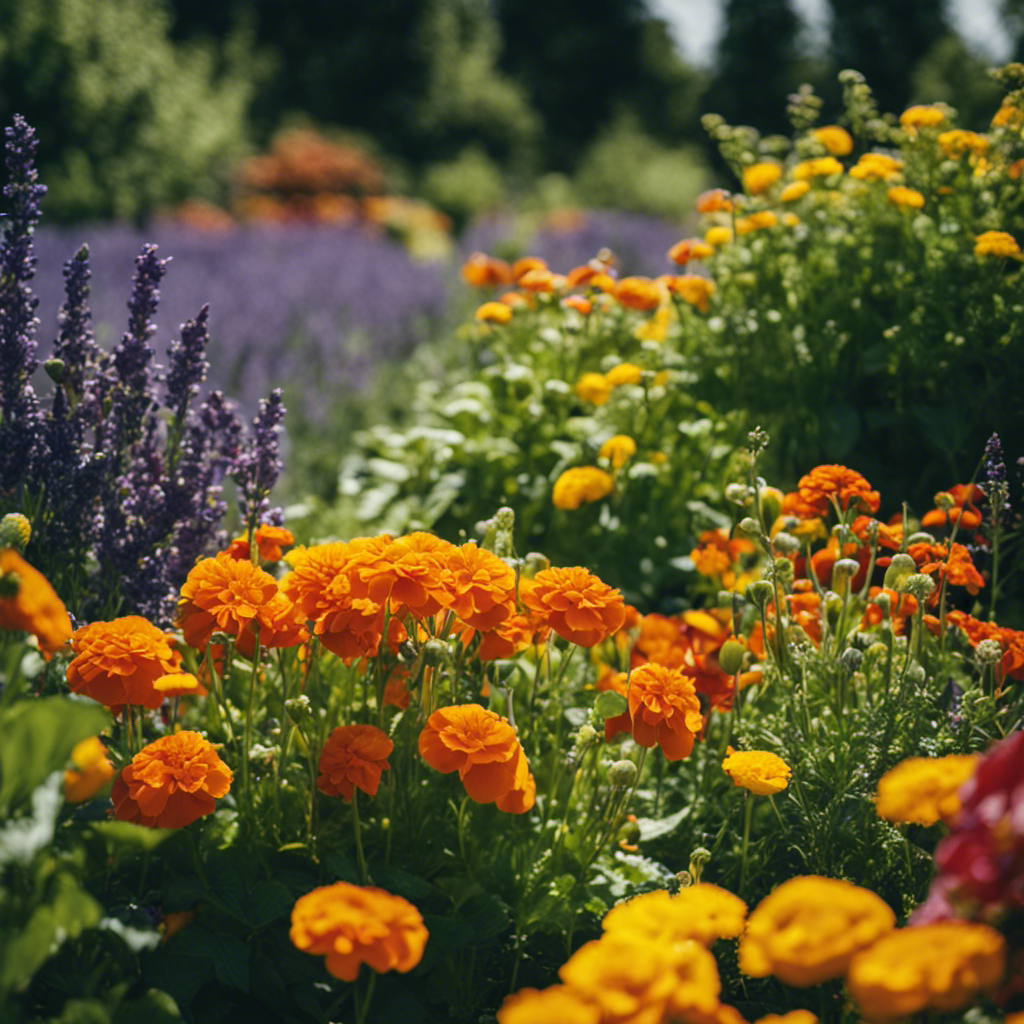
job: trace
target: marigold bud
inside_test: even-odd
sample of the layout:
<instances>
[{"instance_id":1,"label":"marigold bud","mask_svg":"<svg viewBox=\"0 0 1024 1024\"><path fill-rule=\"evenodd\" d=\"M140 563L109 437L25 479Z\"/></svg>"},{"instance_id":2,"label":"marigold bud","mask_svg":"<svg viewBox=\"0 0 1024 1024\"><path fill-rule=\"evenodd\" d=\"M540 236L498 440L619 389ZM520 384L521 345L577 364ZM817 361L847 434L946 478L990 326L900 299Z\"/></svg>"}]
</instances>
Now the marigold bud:
<instances>
[{"instance_id":1,"label":"marigold bud","mask_svg":"<svg viewBox=\"0 0 1024 1024\"><path fill-rule=\"evenodd\" d=\"M851 673L858 671L863 663L864 655L861 651L855 648L847 648L840 657L840 662L845 669Z\"/></svg>"},{"instance_id":2,"label":"marigold bud","mask_svg":"<svg viewBox=\"0 0 1024 1024\"><path fill-rule=\"evenodd\" d=\"M633 761L624 759L612 763L608 771L608 777L610 782L616 787L625 788L631 786L635 781L637 777L637 768Z\"/></svg>"},{"instance_id":3,"label":"marigold bud","mask_svg":"<svg viewBox=\"0 0 1024 1024\"><path fill-rule=\"evenodd\" d=\"M859 571L860 565L855 559L847 558L843 558L836 561L833 567L833 581L840 579L850 579Z\"/></svg>"},{"instance_id":4,"label":"marigold bud","mask_svg":"<svg viewBox=\"0 0 1024 1024\"><path fill-rule=\"evenodd\" d=\"M745 591L745 596L750 602L759 607L763 607L774 597L774 588L770 582L766 580L758 580L748 585Z\"/></svg>"},{"instance_id":5,"label":"marigold bud","mask_svg":"<svg viewBox=\"0 0 1024 1024\"><path fill-rule=\"evenodd\" d=\"M886 571L883 582L884 589L896 590L900 581L904 578L916 572L917 566L913 558L904 552L894 555L890 564Z\"/></svg>"},{"instance_id":6,"label":"marigold bud","mask_svg":"<svg viewBox=\"0 0 1024 1024\"><path fill-rule=\"evenodd\" d=\"M31 537L31 524L27 517L20 513L9 513L0 518L0 548L12 548L22 555Z\"/></svg>"},{"instance_id":7,"label":"marigold bud","mask_svg":"<svg viewBox=\"0 0 1024 1024\"><path fill-rule=\"evenodd\" d=\"M799 539L786 531L779 531L772 540L773 547L780 553L786 555L795 553L799 551L801 546Z\"/></svg>"},{"instance_id":8,"label":"marigold bud","mask_svg":"<svg viewBox=\"0 0 1024 1024\"><path fill-rule=\"evenodd\" d=\"M745 532L748 533L757 535L761 533L761 527L758 521L752 517L747 516L739 522L739 528Z\"/></svg>"},{"instance_id":9,"label":"marigold bud","mask_svg":"<svg viewBox=\"0 0 1024 1024\"><path fill-rule=\"evenodd\" d=\"M731 483L725 489L725 495L726 499L738 505L743 505L747 503L751 496L751 491L748 485L740 483Z\"/></svg>"},{"instance_id":10,"label":"marigold bud","mask_svg":"<svg viewBox=\"0 0 1024 1024\"><path fill-rule=\"evenodd\" d=\"M919 601L924 601L935 591L936 587L935 581L929 576L921 573L913 573L902 579L897 589L902 592L910 594Z\"/></svg>"},{"instance_id":11,"label":"marigold bud","mask_svg":"<svg viewBox=\"0 0 1024 1024\"><path fill-rule=\"evenodd\" d=\"M735 675L741 669L746 648L743 644L735 640L727 640L720 649L718 655L719 664L724 672L730 675Z\"/></svg>"},{"instance_id":12,"label":"marigold bud","mask_svg":"<svg viewBox=\"0 0 1024 1024\"><path fill-rule=\"evenodd\" d=\"M999 640L995 639L986 639L979 642L975 649L975 657L979 664L985 666L990 666L999 662L1003 658L1002 646Z\"/></svg>"}]
</instances>

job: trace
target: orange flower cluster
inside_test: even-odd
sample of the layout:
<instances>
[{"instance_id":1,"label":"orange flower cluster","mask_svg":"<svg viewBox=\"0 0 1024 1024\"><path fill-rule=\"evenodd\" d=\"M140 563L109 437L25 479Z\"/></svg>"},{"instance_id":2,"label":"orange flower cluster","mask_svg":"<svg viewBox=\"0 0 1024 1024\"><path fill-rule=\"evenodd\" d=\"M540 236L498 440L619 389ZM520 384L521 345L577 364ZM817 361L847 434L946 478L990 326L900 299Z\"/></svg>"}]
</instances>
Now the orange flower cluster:
<instances>
[{"instance_id":1,"label":"orange flower cluster","mask_svg":"<svg viewBox=\"0 0 1024 1024\"><path fill-rule=\"evenodd\" d=\"M966 546L959 544L932 544L925 542L908 545L907 552L914 560L922 574L935 576L938 584L945 578L951 585L964 586L972 596L978 593L986 583L975 567ZM938 603L938 587L929 598L929 604L934 605Z\"/></svg>"},{"instance_id":2,"label":"orange flower cluster","mask_svg":"<svg viewBox=\"0 0 1024 1024\"><path fill-rule=\"evenodd\" d=\"M71 635L71 646L76 655L68 667L68 683L72 691L89 697L108 707L138 705L153 709L158 708L169 693L155 684L163 678L180 675L181 655L175 648L173 635L162 631L140 616L126 616L107 622L94 622L80 628Z\"/></svg>"},{"instance_id":3,"label":"orange flower cluster","mask_svg":"<svg viewBox=\"0 0 1024 1024\"><path fill-rule=\"evenodd\" d=\"M216 799L228 793L232 779L232 772L219 757L214 747L197 732L184 731L162 737L142 749L115 779L111 794L116 819L150 827L181 828L202 816L213 813Z\"/></svg>"},{"instance_id":4,"label":"orange flower cluster","mask_svg":"<svg viewBox=\"0 0 1024 1024\"><path fill-rule=\"evenodd\" d=\"M496 803L499 809L514 813L523 813L533 806L536 787L525 756L515 731L505 719L477 704L468 704L439 709L430 716L419 738L419 751L429 766L443 773L458 772L469 797L479 803Z\"/></svg>"},{"instance_id":5,"label":"orange flower cluster","mask_svg":"<svg viewBox=\"0 0 1024 1024\"><path fill-rule=\"evenodd\" d=\"M355 981L363 962L378 973L394 970L404 973L414 968L422 958L428 936L422 917L416 907L403 898L371 886L358 887L343 881L312 890L297 901L292 911L290 937L293 944L302 952L325 956L325 967L331 975L347 982Z\"/></svg>"},{"instance_id":6,"label":"orange flower cluster","mask_svg":"<svg viewBox=\"0 0 1024 1024\"><path fill-rule=\"evenodd\" d=\"M817 467L799 481L798 488L799 497L813 515L826 516L834 501L843 512L852 506L861 511L873 513L878 510L880 503L879 493L870 489L870 484L860 473L840 465L823 465Z\"/></svg>"},{"instance_id":7,"label":"orange flower cluster","mask_svg":"<svg viewBox=\"0 0 1024 1024\"><path fill-rule=\"evenodd\" d=\"M693 678L679 669L649 661L634 669L626 680L619 678L607 688L616 689L628 698L627 712L605 721L606 737L612 738L620 731L628 731L639 745L649 748L659 744L667 760L679 760L690 754L696 736L703 728L703 717Z\"/></svg>"},{"instance_id":8,"label":"orange flower cluster","mask_svg":"<svg viewBox=\"0 0 1024 1024\"><path fill-rule=\"evenodd\" d=\"M698 546L691 550L690 557L693 561L695 570L702 575L717 578L723 589L734 589L740 582L743 576L735 568L742 558L756 553L756 547L750 540L740 537L732 539L722 530L704 531L699 537Z\"/></svg>"},{"instance_id":9,"label":"orange flower cluster","mask_svg":"<svg viewBox=\"0 0 1024 1024\"><path fill-rule=\"evenodd\" d=\"M340 796L346 801L352 801L355 787L371 796L376 796L383 770L391 768L387 760L393 749L393 743L381 729L367 723L335 727L325 742L319 758L317 788L328 796Z\"/></svg>"},{"instance_id":10,"label":"orange flower cluster","mask_svg":"<svg viewBox=\"0 0 1024 1024\"><path fill-rule=\"evenodd\" d=\"M255 531L253 538L256 544L261 562L278 562L283 556L284 548L294 545L295 541L294 535L287 528L262 523ZM248 540L244 535L232 541L226 550L233 557L237 559L249 560L251 556Z\"/></svg>"},{"instance_id":11,"label":"orange flower cluster","mask_svg":"<svg viewBox=\"0 0 1024 1024\"><path fill-rule=\"evenodd\" d=\"M1019 681L1024 680L1024 631L1017 631L1007 627L1000 627L994 622L979 620L960 610L951 610L946 617L947 623L954 625L963 631L972 647L977 648L978 644L985 640L995 640L999 642L1003 654L998 667L1000 677Z\"/></svg>"},{"instance_id":12,"label":"orange flower cluster","mask_svg":"<svg viewBox=\"0 0 1024 1024\"><path fill-rule=\"evenodd\" d=\"M948 499L944 508L936 507L925 514L921 520L921 529L937 529L948 528L955 524L965 530L972 530L981 525L982 516L976 504L984 499L984 495L980 488L972 484L957 484L944 493L936 496L936 501L943 497Z\"/></svg>"},{"instance_id":13,"label":"orange flower cluster","mask_svg":"<svg viewBox=\"0 0 1024 1024\"><path fill-rule=\"evenodd\" d=\"M0 629L25 632L36 637L41 654L47 660L69 640L72 634L71 622L65 606L45 577L11 548L2 548L0 552Z\"/></svg>"}]
</instances>

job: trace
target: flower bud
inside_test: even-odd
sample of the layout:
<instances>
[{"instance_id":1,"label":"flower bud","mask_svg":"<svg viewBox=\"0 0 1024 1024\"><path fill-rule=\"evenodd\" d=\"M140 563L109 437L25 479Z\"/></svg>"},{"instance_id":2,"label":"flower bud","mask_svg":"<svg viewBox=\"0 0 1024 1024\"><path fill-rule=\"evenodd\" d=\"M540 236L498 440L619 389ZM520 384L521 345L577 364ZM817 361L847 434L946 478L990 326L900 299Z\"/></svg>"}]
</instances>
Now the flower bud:
<instances>
[{"instance_id":1,"label":"flower bud","mask_svg":"<svg viewBox=\"0 0 1024 1024\"><path fill-rule=\"evenodd\" d=\"M975 655L979 664L985 666L990 666L995 664L1002 660L1002 646L999 640L993 639L987 639L980 641L975 649Z\"/></svg>"},{"instance_id":2,"label":"flower bud","mask_svg":"<svg viewBox=\"0 0 1024 1024\"><path fill-rule=\"evenodd\" d=\"M65 374L65 365L63 360L59 358L52 358L47 360L43 364L43 368L46 373L55 384L60 385L63 383Z\"/></svg>"},{"instance_id":3,"label":"flower bud","mask_svg":"<svg viewBox=\"0 0 1024 1024\"><path fill-rule=\"evenodd\" d=\"M633 785L637 777L637 768L633 761L625 759L614 762L610 766L608 772L609 781L616 787L623 788Z\"/></svg>"},{"instance_id":4,"label":"flower bud","mask_svg":"<svg viewBox=\"0 0 1024 1024\"><path fill-rule=\"evenodd\" d=\"M884 616L888 616L891 609L891 598L889 593L881 592L874 597L873 602L879 609Z\"/></svg>"},{"instance_id":5,"label":"flower bud","mask_svg":"<svg viewBox=\"0 0 1024 1024\"><path fill-rule=\"evenodd\" d=\"M925 531L918 531L908 537L907 544L914 544L923 543L934 544L935 542L935 538L932 534Z\"/></svg>"},{"instance_id":6,"label":"flower bud","mask_svg":"<svg viewBox=\"0 0 1024 1024\"><path fill-rule=\"evenodd\" d=\"M916 662L912 662L909 666L906 673L906 677L909 683L914 686L920 686L926 680L926 672L923 666Z\"/></svg>"},{"instance_id":7,"label":"flower bud","mask_svg":"<svg viewBox=\"0 0 1024 1024\"><path fill-rule=\"evenodd\" d=\"M768 523L773 523L777 518L781 511L783 495L781 491L774 487L765 487L760 491L761 510L764 521Z\"/></svg>"},{"instance_id":8,"label":"flower bud","mask_svg":"<svg viewBox=\"0 0 1024 1024\"><path fill-rule=\"evenodd\" d=\"M730 675L734 675L739 672L742 666L745 650L744 645L736 640L730 639L723 644L718 654L719 663L723 671Z\"/></svg>"},{"instance_id":9,"label":"flower bud","mask_svg":"<svg viewBox=\"0 0 1024 1024\"><path fill-rule=\"evenodd\" d=\"M851 647L846 649L840 657L840 662L844 669L851 673L858 671L863 663L864 655L860 650Z\"/></svg>"},{"instance_id":10,"label":"flower bud","mask_svg":"<svg viewBox=\"0 0 1024 1024\"><path fill-rule=\"evenodd\" d=\"M875 660L887 657L888 653L888 648L883 642L875 642L868 647L864 653L865 659Z\"/></svg>"},{"instance_id":11,"label":"flower bud","mask_svg":"<svg viewBox=\"0 0 1024 1024\"><path fill-rule=\"evenodd\" d=\"M285 700L284 707L287 714L296 722L300 723L311 716L312 712L312 706L309 697L304 694Z\"/></svg>"},{"instance_id":12,"label":"flower bud","mask_svg":"<svg viewBox=\"0 0 1024 1024\"><path fill-rule=\"evenodd\" d=\"M738 527L743 531L750 534L757 535L761 534L761 527L757 520L748 516L741 520Z\"/></svg>"},{"instance_id":13,"label":"flower bud","mask_svg":"<svg viewBox=\"0 0 1024 1024\"><path fill-rule=\"evenodd\" d=\"M579 728L577 733L575 743L577 747L589 746L593 742L598 739L598 732L592 725L586 723Z\"/></svg>"},{"instance_id":14,"label":"flower bud","mask_svg":"<svg viewBox=\"0 0 1024 1024\"><path fill-rule=\"evenodd\" d=\"M788 589L792 583L794 578L794 569L793 564L788 558L780 557L774 560L773 566L776 580L782 585Z\"/></svg>"},{"instance_id":15,"label":"flower bud","mask_svg":"<svg viewBox=\"0 0 1024 1024\"><path fill-rule=\"evenodd\" d=\"M750 500L751 494L750 488L747 485L739 483L731 483L725 489L725 496L728 501L738 505L744 505Z\"/></svg>"},{"instance_id":16,"label":"flower bud","mask_svg":"<svg viewBox=\"0 0 1024 1024\"><path fill-rule=\"evenodd\" d=\"M757 580L747 586L745 593L746 598L757 607L762 608L774 598L774 588L770 582L766 580Z\"/></svg>"},{"instance_id":17,"label":"flower bud","mask_svg":"<svg viewBox=\"0 0 1024 1024\"><path fill-rule=\"evenodd\" d=\"M886 570L883 585L887 589L895 590L900 580L916 572L917 568L913 558L905 553L898 553L892 557L891 563Z\"/></svg>"},{"instance_id":18,"label":"flower bud","mask_svg":"<svg viewBox=\"0 0 1024 1024\"><path fill-rule=\"evenodd\" d=\"M424 664L431 666L436 666L441 664L445 659L449 651L448 645L443 641L435 638L428 641L422 646L422 652Z\"/></svg>"},{"instance_id":19,"label":"flower bud","mask_svg":"<svg viewBox=\"0 0 1024 1024\"><path fill-rule=\"evenodd\" d=\"M956 503L953 495L946 491L940 491L935 494L933 499L936 506L939 510L946 512L952 509Z\"/></svg>"},{"instance_id":20,"label":"flower bud","mask_svg":"<svg viewBox=\"0 0 1024 1024\"><path fill-rule=\"evenodd\" d=\"M903 592L911 595L919 601L926 600L936 589L935 581L930 576L916 572L902 579L899 588Z\"/></svg>"},{"instance_id":21,"label":"flower bud","mask_svg":"<svg viewBox=\"0 0 1024 1024\"><path fill-rule=\"evenodd\" d=\"M640 828L635 821L627 821L621 828L618 836L620 844L624 844L629 847L634 847L639 843L641 836Z\"/></svg>"},{"instance_id":22,"label":"flower bud","mask_svg":"<svg viewBox=\"0 0 1024 1024\"><path fill-rule=\"evenodd\" d=\"M0 520L0 548L12 548L22 555L31 537L31 524L27 517L20 513L10 513L3 516Z\"/></svg>"},{"instance_id":23,"label":"flower bud","mask_svg":"<svg viewBox=\"0 0 1024 1024\"><path fill-rule=\"evenodd\" d=\"M543 554L538 552L528 552L523 560L525 575L532 578L537 573L551 567L551 563L549 558Z\"/></svg>"},{"instance_id":24,"label":"flower bud","mask_svg":"<svg viewBox=\"0 0 1024 1024\"><path fill-rule=\"evenodd\" d=\"M781 554L786 555L798 553L801 546L800 540L788 532L780 531L772 540L773 547Z\"/></svg>"},{"instance_id":25,"label":"flower bud","mask_svg":"<svg viewBox=\"0 0 1024 1024\"><path fill-rule=\"evenodd\" d=\"M843 558L838 560L834 563L832 577L834 586L836 581L840 579L847 580L855 576L860 569L860 564L855 559L849 558Z\"/></svg>"}]
</instances>

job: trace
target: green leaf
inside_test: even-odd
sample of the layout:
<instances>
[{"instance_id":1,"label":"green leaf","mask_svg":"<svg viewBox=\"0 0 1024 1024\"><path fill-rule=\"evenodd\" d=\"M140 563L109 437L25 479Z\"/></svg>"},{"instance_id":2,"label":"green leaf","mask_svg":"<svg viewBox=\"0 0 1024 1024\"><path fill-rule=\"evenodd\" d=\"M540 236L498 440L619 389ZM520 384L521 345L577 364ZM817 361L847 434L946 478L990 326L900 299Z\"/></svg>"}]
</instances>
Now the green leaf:
<instances>
[{"instance_id":1,"label":"green leaf","mask_svg":"<svg viewBox=\"0 0 1024 1024\"><path fill-rule=\"evenodd\" d=\"M599 694L595 702L595 709L602 718L613 718L625 712L628 706L628 700L621 694L608 690Z\"/></svg>"},{"instance_id":2,"label":"green leaf","mask_svg":"<svg viewBox=\"0 0 1024 1024\"><path fill-rule=\"evenodd\" d=\"M115 850L144 853L150 851L176 832L172 829L159 829L118 821L107 821L90 823L89 829L107 840L109 846Z\"/></svg>"},{"instance_id":3,"label":"green leaf","mask_svg":"<svg viewBox=\"0 0 1024 1024\"><path fill-rule=\"evenodd\" d=\"M686 807L667 817L658 819L644 818L637 819L637 825L640 830L640 841L647 841L668 835L675 831L684 820L690 815L691 807Z\"/></svg>"},{"instance_id":4,"label":"green leaf","mask_svg":"<svg viewBox=\"0 0 1024 1024\"><path fill-rule=\"evenodd\" d=\"M216 977L224 984L248 993L250 987L249 950L247 943L232 935L213 932L194 922L188 929L175 935L165 945L167 952L180 956L204 960L212 964Z\"/></svg>"},{"instance_id":5,"label":"green leaf","mask_svg":"<svg viewBox=\"0 0 1024 1024\"><path fill-rule=\"evenodd\" d=\"M64 768L74 746L79 742L102 731L110 722L108 713L97 704L60 697L25 699L0 712L0 814L8 814L11 808L23 802L53 772Z\"/></svg>"},{"instance_id":6,"label":"green leaf","mask_svg":"<svg viewBox=\"0 0 1024 1024\"><path fill-rule=\"evenodd\" d=\"M140 998L120 1005L114 1015L113 1024L167 1024L174 1021L180 1021L181 1017L177 1003L168 993L155 989L150 989Z\"/></svg>"}]
</instances>

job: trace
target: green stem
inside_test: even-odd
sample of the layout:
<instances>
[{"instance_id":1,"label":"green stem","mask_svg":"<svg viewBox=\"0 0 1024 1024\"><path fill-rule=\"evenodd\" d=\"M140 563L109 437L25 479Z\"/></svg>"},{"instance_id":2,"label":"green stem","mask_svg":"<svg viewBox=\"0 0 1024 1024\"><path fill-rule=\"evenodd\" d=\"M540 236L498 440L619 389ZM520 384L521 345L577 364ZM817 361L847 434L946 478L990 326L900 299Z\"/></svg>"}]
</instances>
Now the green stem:
<instances>
[{"instance_id":1,"label":"green stem","mask_svg":"<svg viewBox=\"0 0 1024 1024\"><path fill-rule=\"evenodd\" d=\"M747 868L747 861L750 829L752 817L753 801L748 790L744 792L744 817L743 836L741 854L741 867L739 889L740 894L744 891Z\"/></svg>"},{"instance_id":2,"label":"green stem","mask_svg":"<svg viewBox=\"0 0 1024 1024\"><path fill-rule=\"evenodd\" d=\"M361 880L364 885L369 884L369 877L362 843L361 832L361 825L358 806L358 789L354 787L352 802L354 832L357 856Z\"/></svg>"}]
</instances>

